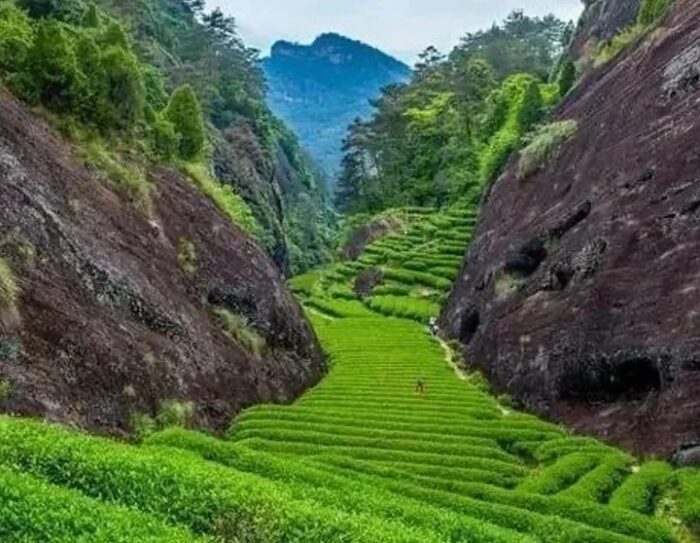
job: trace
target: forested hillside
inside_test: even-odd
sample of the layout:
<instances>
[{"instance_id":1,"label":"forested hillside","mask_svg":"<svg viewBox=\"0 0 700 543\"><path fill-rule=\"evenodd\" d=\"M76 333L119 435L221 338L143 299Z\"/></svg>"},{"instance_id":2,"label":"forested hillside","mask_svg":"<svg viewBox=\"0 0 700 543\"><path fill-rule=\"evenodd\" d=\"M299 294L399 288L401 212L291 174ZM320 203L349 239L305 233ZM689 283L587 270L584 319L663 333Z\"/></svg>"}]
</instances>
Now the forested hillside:
<instances>
[{"instance_id":1,"label":"forested hillside","mask_svg":"<svg viewBox=\"0 0 700 543\"><path fill-rule=\"evenodd\" d=\"M295 130L304 146L323 167L334 182L340 167L342 155L342 141L349 124L356 118L368 118L372 112L371 100L379 97L382 88L390 84L408 81L411 73L408 66L386 54L363 43L335 34L328 33L320 36L309 46L282 41L276 43L272 48L270 57L264 59L263 65L270 89L269 101L271 108Z\"/></svg>"},{"instance_id":2,"label":"forested hillside","mask_svg":"<svg viewBox=\"0 0 700 543\"><path fill-rule=\"evenodd\" d=\"M56 124L78 144L86 162L112 179L139 207L148 208L148 186L143 180L143 163L156 160L169 162L187 173L231 217L261 240L282 270L298 271L326 259L331 215L327 205L325 181L297 143L296 137L273 116L265 104L264 81L255 52L245 47L236 33L234 21L217 10L207 14L200 0L169 0L125 2L117 0L99 0L96 4L81 0L2 2L0 45L3 78L7 85L29 103L44 108Z\"/></svg>"},{"instance_id":3,"label":"forested hillside","mask_svg":"<svg viewBox=\"0 0 700 543\"><path fill-rule=\"evenodd\" d=\"M488 30L466 35L457 47L446 56L429 47L423 54L408 85L389 85L376 103L376 112L371 120L352 123L345 141L345 156L336 196L337 206L346 213L374 212L400 205L442 205L458 201L478 201L485 185L497 175L511 153L531 129L572 85L571 63L563 55L571 37L572 26L553 17L532 18L516 12L501 24Z\"/></svg>"}]
</instances>

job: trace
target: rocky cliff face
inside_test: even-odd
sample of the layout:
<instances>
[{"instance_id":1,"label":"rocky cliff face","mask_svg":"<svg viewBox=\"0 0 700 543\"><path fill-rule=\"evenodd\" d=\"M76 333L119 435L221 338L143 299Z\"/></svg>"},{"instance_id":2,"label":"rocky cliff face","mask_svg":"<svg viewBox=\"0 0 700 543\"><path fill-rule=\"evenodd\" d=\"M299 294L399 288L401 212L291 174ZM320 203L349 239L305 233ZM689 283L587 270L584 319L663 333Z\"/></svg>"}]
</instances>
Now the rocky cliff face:
<instances>
[{"instance_id":1,"label":"rocky cliff face","mask_svg":"<svg viewBox=\"0 0 700 543\"><path fill-rule=\"evenodd\" d=\"M0 379L10 387L1 400L6 410L59 420L110 433L128 431L130 418L137 413L154 414L164 400L189 400L196 406L196 423L220 429L238 409L260 401L289 401L322 376L324 365L318 344L297 303L286 292L280 273L260 247L222 217L194 186L172 170L152 169L150 177L156 191L151 219L120 200L104 183L74 162L69 148L10 96L1 94L0 109L0 256L9 260L21 283L20 322L0 326ZM263 337L266 343L259 357L223 332L214 318L215 309L225 309L248 323L245 330Z\"/></svg>"},{"instance_id":2,"label":"rocky cliff face","mask_svg":"<svg viewBox=\"0 0 700 543\"><path fill-rule=\"evenodd\" d=\"M564 145L557 159L527 181L517 179L515 157L502 177L490 188L464 268L442 315L442 325L465 346L469 360L530 409L640 451L668 453L682 443L700 439L700 291L700 151L700 4L692 0L678 0L671 14L644 41L627 54L590 74L554 113L554 120L575 119L580 124L576 136Z\"/></svg>"},{"instance_id":3,"label":"rocky cliff face","mask_svg":"<svg viewBox=\"0 0 700 543\"><path fill-rule=\"evenodd\" d=\"M587 45L592 45L611 38L621 30L635 22L642 0L586 0L586 7L580 19L575 38L572 47L575 55L580 56L585 50Z\"/></svg>"}]
</instances>

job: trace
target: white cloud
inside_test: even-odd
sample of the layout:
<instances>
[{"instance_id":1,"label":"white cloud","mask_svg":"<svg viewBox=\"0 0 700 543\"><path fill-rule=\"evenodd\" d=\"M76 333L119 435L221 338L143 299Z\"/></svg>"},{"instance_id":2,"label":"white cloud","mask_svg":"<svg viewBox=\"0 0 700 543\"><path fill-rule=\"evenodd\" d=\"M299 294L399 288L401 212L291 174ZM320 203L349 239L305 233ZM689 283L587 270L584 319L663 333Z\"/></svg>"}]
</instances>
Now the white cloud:
<instances>
[{"instance_id":1,"label":"white cloud","mask_svg":"<svg viewBox=\"0 0 700 543\"><path fill-rule=\"evenodd\" d=\"M238 20L239 30L248 45L258 48L265 54L276 40L283 39L307 43L322 32L336 32L368 43L410 62L429 44L445 52L449 51L465 33L488 27L494 22L503 18L514 9L522 9L529 15L541 15L552 13L564 19L576 19L582 10L582 0L449 0L330 0L208 0L208 8L218 7Z\"/></svg>"}]
</instances>

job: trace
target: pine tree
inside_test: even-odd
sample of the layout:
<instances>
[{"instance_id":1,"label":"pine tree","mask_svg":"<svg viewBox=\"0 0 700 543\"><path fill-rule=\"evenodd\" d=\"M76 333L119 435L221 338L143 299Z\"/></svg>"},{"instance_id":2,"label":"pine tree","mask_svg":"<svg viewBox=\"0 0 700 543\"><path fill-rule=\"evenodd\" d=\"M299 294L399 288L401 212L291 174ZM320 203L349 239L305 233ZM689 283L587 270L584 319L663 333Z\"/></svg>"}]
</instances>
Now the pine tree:
<instances>
[{"instance_id":1,"label":"pine tree","mask_svg":"<svg viewBox=\"0 0 700 543\"><path fill-rule=\"evenodd\" d=\"M179 148L179 156L186 160L194 160L200 157L204 149L206 138L206 129L202 109L196 94L190 85L184 85L175 90L165 111L165 118L173 124L176 134L180 137Z\"/></svg>"},{"instance_id":2,"label":"pine tree","mask_svg":"<svg viewBox=\"0 0 700 543\"><path fill-rule=\"evenodd\" d=\"M83 18L82 26L88 28L96 28L100 27L101 23L101 17L96 5L92 2L88 7Z\"/></svg>"},{"instance_id":3,"label":"pine tree","mask_svg":"<svg viewBox=\"0 0 700 543\"><path fill-rule=\"evenodd\" d=\"M522 133L526 132L537 122L541 119L543 106L542 98L539 83L533 79L525 88L518 113L518 124Z\"/></svg>"},{"instance_id":4,"label":"pine tree","mask_svg":"<svg viewBox=\"0 0 700 543\"><path fill-rule=\"evenodd\" d=\"M560 72L558 81L559 91L559 95L562 97L566 96L573 87L576 81L576 68L572 58L567 58L562 67Z\"/></svg>"},{"instance_id":5,"label":"pine tree","mask_svg":"<svg viewBox=\"0 0 700 543\"><path fill-rule=\"evenodd\" d=\"M102 64L105 76L105 85L108 105L107 118L110 125L125 129L133 126L144 118L146 102L146 91L138 60L133 53L121 47L110 47L103 53Z\"/></svg>"}]
</instances>

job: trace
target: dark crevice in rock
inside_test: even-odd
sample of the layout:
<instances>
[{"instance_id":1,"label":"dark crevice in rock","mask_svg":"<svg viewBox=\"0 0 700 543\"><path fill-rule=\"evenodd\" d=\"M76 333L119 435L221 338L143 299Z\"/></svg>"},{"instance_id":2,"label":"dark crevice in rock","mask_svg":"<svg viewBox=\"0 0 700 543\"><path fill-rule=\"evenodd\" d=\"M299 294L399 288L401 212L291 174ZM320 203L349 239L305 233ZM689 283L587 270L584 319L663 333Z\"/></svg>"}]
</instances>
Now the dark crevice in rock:
<instances>
[{"instance_id":1,"label":"dark crevice in rock","mask_svg":"<svg viewBox=\"0 0 700 543\"><path fill-rule=\"evenodd\" d=\"M504 268L504 272L511 275L518 275L527 277L533 274L547 257L548 253L544 239L539 236L528 241L516 250L511 252L506 258L506 262Z\"/></svg>"},{"instance_id":2,"label":"dark crevice in rock","mask_svg":"<svg viewBox=\"0 0 700 543\"><path fill-rule=\"evenodd\" d=\"M592 204L590 201L586 201L579 206L570 216L549 231L549 235L554 238L560 239L568 232L588 218L592 209Z\"/></svg>"},{"instance_id":3,"label":"dark crevice in rock","mask_svg":"<svg viewBox=\"0 0 700 543\"><path fill-rule=\"evenodd\" d=\"M592 402L616 402L620 400L630 400L643 399L650 393L658 393L662 387L661 372L656 359L643 355L624 358L620 360L608 359L578 366L562 377L560 392L562 398L582 400Z\"/></svg>"},{"instance_id":4,"label":"dark crevice in rock","mask_svg":"<svg viewBox=\"0 0 700 543\"><path fill-rule=\"evenodd\" d=\"M478 330L480 323L480 314L476 308L472 307L467 310L462 316L460 328L460 341L464 344L469 344Z\"/></svg>"}]
</instances>

